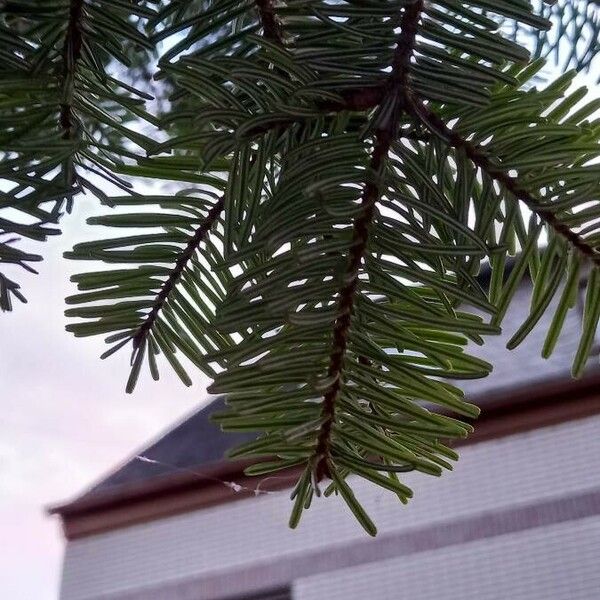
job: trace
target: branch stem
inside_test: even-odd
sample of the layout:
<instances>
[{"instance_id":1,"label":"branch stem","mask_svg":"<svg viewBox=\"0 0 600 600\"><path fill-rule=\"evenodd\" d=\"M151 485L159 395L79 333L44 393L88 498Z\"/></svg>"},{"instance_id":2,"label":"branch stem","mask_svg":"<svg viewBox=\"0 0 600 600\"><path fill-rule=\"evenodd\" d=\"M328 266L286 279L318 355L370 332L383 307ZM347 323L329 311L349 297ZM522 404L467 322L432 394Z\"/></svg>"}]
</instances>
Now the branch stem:
<instances>
[{"instance_id":1,"label":"branch stem","mask_svg":"<svg viewBox=\"0 0 600 600\"><path fill-rule=\"evenodd\" d=\"M559 235L564 238L586 258L591 260L596 266L600 266L600 255L582 238L561 221L552 211L541 207L538 199L529 191L522 186L518 179L508 174L505 169L494 163L486 154L484 150L465 139L455 131L449 128L441 117L424 104L407 95L405 102L406 109L433 133L445 139L452 147L463 150L468 158L478 167L505 188Z\"/></svg>"},{"instance_id":2,"label":"branch stem","mask_svg":"<svg viewBox=\"0 0 600 600\"><path fill-rule=\"evenodd\" d=\"M273 0L255 0L263 30L263 36L267 39L281 46L284 46L283 37L283 32L275 11L273 4Z\"/></svg>"},{"instance_id":3,"label":"branch stem","mask_svg":"<svg viewBox=\"0 0 600 600\"><path fill-rule=\"evenodd\" d=\"M324 395L321 413L324 419L319 430L316 448L314 454L316 480L331 476L329 465L331 436L336 417L336 404L341 390L344 365L346 356L354 306L358 287L360 270L367 248L370 226L374 216L376 205L382 195L381 174L388 156L391 144L397 133L399 120L402 113L405 93L407 88L410 63L414 48L419 20L423 9L423 0L418 0L405 8L400 23L401 30L394 54L391 73L386 84L386 89L380 100L380 104L394 103L389 118L379 124L374 134L374 147L369 166L370 176L365 185L361 203L362 211L355 217L345 279L346 283L339 292L338 311L340 316L335 321L333 331L333 340L327 376L333 381Z\"/></svg>"},{"instance_id":4,"label":"branch stem","mask_svg":"<svg viewBox=\"0 0 600 600\"><path fill-rule=\"evenodd\" d=\"M173 289L181 277L189 261L191 260L201 243L206 237L223 210L225 201L223 195L216 204L211 208L206 217L189 240L180 256L177 260L174 267L169 276L164 282L149 312L133 337L133 342L134 348L138 348L154 325L160 312Z\"/></svg>"},{"instance_id":5,"label":"branch stem","mask_svg":"<svg viewBox=\"0 0 600 600\"><path fill-rule=\"evenodd\" d=\"M62 50L62 57L63 71L62 75L63 87L63 98L60 107L59 120L59 124L63 132L62 139L74 139L74 131L73 101L74 91L74 82L77 63L81 56L81 50L83 41L82 36L82 23L84 4L84 0L72 0L70 5L69 14L69 19Z\"/></svg>"}]
</instances>

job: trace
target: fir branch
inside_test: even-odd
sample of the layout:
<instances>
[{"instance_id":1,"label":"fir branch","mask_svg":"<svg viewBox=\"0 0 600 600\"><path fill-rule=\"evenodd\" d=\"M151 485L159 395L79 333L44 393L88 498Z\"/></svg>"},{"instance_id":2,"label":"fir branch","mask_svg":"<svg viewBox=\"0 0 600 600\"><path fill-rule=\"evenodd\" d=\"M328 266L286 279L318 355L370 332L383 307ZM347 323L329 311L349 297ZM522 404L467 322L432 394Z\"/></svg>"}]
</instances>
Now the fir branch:
<instances>
[{"instance_id":1,"label":"fir branch","mask_svg":"<svg viewBox=\"0 0 600 600\"><path fill-rule=\"evenodd\" d=\"M172 271L164 282L155 300L151 309L137 331L132 337L134 349L137 349L152 329L161 311L174 288L184 272L187 265L194 255L220 216L224 208L225 201L223 195L218 201L210 210L207 215L188 242L175 264Z\"/></svg>"},{"instance_id":2,"label":"fir branch","mask_svg":"<svg viewBox=\"0 0 600 600\"><path fill-rule=\"evenodd\" d=\"M591 260L596 266L600 266L600 255L583 239L566 225L551 211L541 207L539 202L531 192L524 188L517 178L510 175L488 157L483 149L473 144L448 127L444 120L423 103L415 99L411 94L407 93L405 103L407 110L411 113L430 130L444 139L453 147L462 149L470 160L484 172L500 184L533 212L548 226L565 239L585 257Z\"/></svg>"},{"instance_id":3,"label":"fir branch","mask_svg":"<svg viewBox=\"0 0 600 600\"><path fill-rule=\"evenodd\" d=\"M320 100L316 103L319 108L328 111L337 112L346 110L351 111L363 111L371 109L379 105L386 93L386 83L376 86L355 87L345 90L340 90L337 94L341 97L341 101L329 100Z\"/></svg>"},{"instance_id":4,"label":"fir branch","mask_svg":"<svg viewBox=\"0 0 600 600\"><path fill-rule=\"evenodd\" d=\"M263 29L263 36L267 39L281 46L284 46L282 29L273 5L273 0L256 0L256 4Z\"/></svg>"},{"instance_id":5,"label":"fir branch","mask_svg":"<svg viewBox=\"0 0 600 600\"><path fill-rule=\"evenodd\" d=\"M338 311L340 315L335 321L333 331L333 341L328 370L327 377L333 380L323 399L322 413L323 421L319 430L317 444L314 455L316 461L315 470L317 482L326 476L331 477L329 465L331 433L335 419L336 403L340 392L345 358L361 264L365 255L369 234L369 227L375 213L375 207L381 196L380 172L387 159L392 142L396 136L403 102L403 92L407 85L411 57L414 49L418 25L423 7L423 0L417 0L415 3L405 8L400 23L401 32L396 47L386 93L382 98L380 106L391 101L395 104L387 119L379 125L375 133L375 144L369 167L372 177L366 183L361 203L362 210L354 221L351 245L345 279L346 283L339 292Z\"/></svg>"},{"instance_id":6,"label":"fir branch","mask_svg":"<svg viewBox=\"0 0 600 600\"><path fill-rule=\"evenodd\" d=\"M83 42L82 29L82 23L84 4L84 0L72 0L70 6L68 23L62 51L63 69L62 82L63 86L63 101L60 106L59 123L63 131L63 139L73 139L74 135L74 123L73 106L74 84L77 63L81 55L81 50Z\"/></svg>"},{"instance_id":7,"label":"fir branch","mask_svg":"<svg viewBox=\"0 0 600 600\"><path fill-rule=\"evenodd\" d=\"M225 198L224 194L209 212L204 220L196 230L176 262L173 270L161 288L150 311L142 324L133 336L133 342L134 348L138 348L152 329L161 310L185 270L186 266L223 212L225 207ZM273 7L271 0L256 0L260 18L263 25L263 37L283 46L282 34ZM254 164L254 159L249 162Z\"/></svg>"}]
</instances>

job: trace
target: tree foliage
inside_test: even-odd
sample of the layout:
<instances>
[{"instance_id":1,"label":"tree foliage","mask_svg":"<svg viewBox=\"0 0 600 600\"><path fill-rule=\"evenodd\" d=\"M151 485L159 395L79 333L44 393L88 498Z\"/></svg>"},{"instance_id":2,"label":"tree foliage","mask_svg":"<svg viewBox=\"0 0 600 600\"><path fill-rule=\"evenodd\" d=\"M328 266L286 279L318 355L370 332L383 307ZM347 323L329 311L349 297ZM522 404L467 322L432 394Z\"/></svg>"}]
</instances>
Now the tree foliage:
<instances>
[{"instance_id":1,"label":"tree foliage","mask_svg":"<svg viewBox=\"0 0 600 600\"><path fill-rule=\"evenodd\" d=\"M465 352L465 344L499 333L509 303L523 277L533 280L530 315L508 343L512 349L526 337L556 296L559 300L541 352L549 357L582 284L586 289L581 337L572 368L574 376L583 374L600 316L600 222L597 100L586 101L586 89L572 86L576 71L589 69L597 53L600 10L592 1L546 3L517 0L375 0L364 1L276 0L70 0L49 4L39 0L0 3L0 135L1 167L0 266L30 268L39 257L19 248L17 237L44 240L83 190L114 209L88 222L115 231L93 242L78 243L66 257L85 262L84 272L73 277L79 292L67 298L70 331L77 336L106 335L106 357L125 347L132 351L129 392L145 368L158 380L160 361L167 361L187 385L186 361L214 379L209 391L227 394L228 411L215 417L224 429L259 431L258 438L231 453L258 461L248 471L257 475L295 466L301 474L293 493L292 527L315 495L340 493L369 534L376 529L349 487L348 475L359 476L394 492L403 503L412 495L397 474L411 469L437 476L458 457L447 441L466 436L472 428L454 416L476 417L478 410L452 381L485 377L493 366ZM0 307L10 311L14 298L25 300L16 281L0 271ZM560 65L575 68L549 83L539 83L545 56L554 54ZM163 109L157 111L144 78L132 75L152 71ZM142 178L170 183L146 194L131 182ZM477 277L482 266L490 270L489 285ZM514 266L506 278L506 263L515 253Z\"/></svg>"}]
</instances>

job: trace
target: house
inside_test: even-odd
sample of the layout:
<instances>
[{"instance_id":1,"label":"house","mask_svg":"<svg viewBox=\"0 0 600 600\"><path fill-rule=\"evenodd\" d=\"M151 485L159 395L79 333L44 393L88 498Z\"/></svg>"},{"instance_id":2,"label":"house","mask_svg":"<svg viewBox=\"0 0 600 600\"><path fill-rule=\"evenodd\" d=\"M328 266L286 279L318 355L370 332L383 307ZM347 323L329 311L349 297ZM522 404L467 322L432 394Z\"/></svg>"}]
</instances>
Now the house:
<instances>
[{"instance_id":1,"label":"house","mask_svg":"<svg viewBox=\"0 0 600 600\"><path fill-rule=\"evenodd\" d=\"M222 433L207 417L221 399L195 413L85 493L51 511L61 518L67 539L60 600L317 600L401 599L422 600L597 600L600 595L600 374L596 357L583 380L571 381L568 370L578 339L581 315L571 310L556 355L548 361L538 358L547 323L541 323L524 344L512 353L503 349L507 338L528 312L527 286L518 292L507 318L506 335L492 339L477 355L494 358L495 373L487 379L464 383L469 399L483 407L475 434L460 447L461 457L454 471L438 479L410 472L403 477L416 494L407 507L399 503L393 494L357 479L354 490L380 529L375 539L367 537L339 498L317 499L305 514L297 530L288 530L290 478L249 478L242 475L244 463L223 460L224 450L248 437Z\"/></svg>"}]
</instances>

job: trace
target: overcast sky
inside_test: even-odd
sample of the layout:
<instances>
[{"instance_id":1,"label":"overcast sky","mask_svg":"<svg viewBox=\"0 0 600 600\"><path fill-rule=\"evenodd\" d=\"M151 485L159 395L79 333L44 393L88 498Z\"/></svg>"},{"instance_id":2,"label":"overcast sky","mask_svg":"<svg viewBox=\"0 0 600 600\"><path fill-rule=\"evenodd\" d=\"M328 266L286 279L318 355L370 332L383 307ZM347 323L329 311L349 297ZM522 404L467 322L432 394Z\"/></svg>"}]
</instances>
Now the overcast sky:
<instances>
[{"instance_id":1,"label":"overcast sky","mask_svg":"<svg viewBox=\"0 0 600 600\"><path fill-rule=\"evenodd\" d=\"M64 297L74 289L68 280L71 273L86 269L87 265L62 259L62 253L84 237L91 239L105 234L100 227L83 227L84 217L91 214L92 200L79 198L78 211L65 220L66 233L35 249L44 253L45 261L39 264L40 276L19 278L29 301L28 305L17 304L13 313L0 313L0 540L0 597L18 600L53 600L57 597L63 546L62 535L56 519L44 515L44 508L76 495L169 425L204 402L206 381L196 375L194 387L186 388L170 372L167 364L161 371L161 381L155 384L149 376L142 377L133 395L125 395L124 387L128 371L126 354L119 353L104 362L98 359L104 348L102 339L77 339L65 331ZM107 212L102 208L95 213Z\"/></svg>"}]
</instances>

